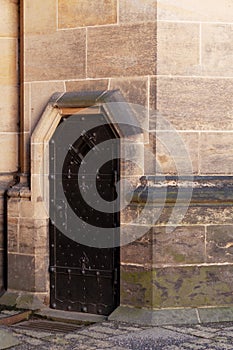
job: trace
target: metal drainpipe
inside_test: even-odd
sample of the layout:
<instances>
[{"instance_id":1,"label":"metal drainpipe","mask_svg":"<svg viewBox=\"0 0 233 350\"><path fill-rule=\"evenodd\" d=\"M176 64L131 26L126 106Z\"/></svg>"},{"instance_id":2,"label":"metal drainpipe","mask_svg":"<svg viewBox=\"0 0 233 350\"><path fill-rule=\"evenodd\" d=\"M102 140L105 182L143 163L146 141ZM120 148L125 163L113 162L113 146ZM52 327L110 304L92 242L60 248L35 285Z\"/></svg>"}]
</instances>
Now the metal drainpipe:
<instances>
[{"instance_id":1,"label":"metal drainpipe","mask_svg":"<svg viewBox=\"0 0 233 350\"><path fill-rule=\"evenodd\" d=\"M24 131L25 133L24 110L24 0L19 0L19 56L18 54L19 59L18 63L19 71L18 77L19 83L19 177L21 182L25 182L27 179L26 169L25 148L25 136Z\"/></svg>"}]
</instances>

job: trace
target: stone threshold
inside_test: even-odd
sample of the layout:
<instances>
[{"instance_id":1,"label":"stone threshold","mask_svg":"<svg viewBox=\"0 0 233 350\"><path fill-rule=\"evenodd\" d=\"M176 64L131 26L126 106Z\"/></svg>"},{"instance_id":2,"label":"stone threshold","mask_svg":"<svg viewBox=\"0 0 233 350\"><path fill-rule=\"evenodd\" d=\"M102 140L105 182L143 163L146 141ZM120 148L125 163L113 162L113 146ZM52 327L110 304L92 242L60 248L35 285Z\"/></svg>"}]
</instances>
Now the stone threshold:
<instances>
[{"instance_id":1,"label":"stone threshold","mask_svg":"<svg viewBox=\"0 0 233 350\"><path fill-rule=\"evenodd\" d=\"M143 309L132 308L125 306L119 306L107 319L111 321L116 321L129 323L133 323L141 325L162 326L160 325L197 324L205 323L224 322L233 322L233 307L209 307L197 308L163 309L153 309L155 310Z\"/></svg>"},{"instance_id":2,"label":"stone threshold","mask_svg":"<svg viewBox=\"0 0 233 350\"><path fill-rule=\"evenodd\" d=\"M56 310L48 308L45 308L38 311L34 312L34 315L37 316L45 318L53 321L71 323L78 324L93 323L102 322L107 320L107 316L92 314L77 312L73 312L60 310Z\"/></svg>"}]
</instances>

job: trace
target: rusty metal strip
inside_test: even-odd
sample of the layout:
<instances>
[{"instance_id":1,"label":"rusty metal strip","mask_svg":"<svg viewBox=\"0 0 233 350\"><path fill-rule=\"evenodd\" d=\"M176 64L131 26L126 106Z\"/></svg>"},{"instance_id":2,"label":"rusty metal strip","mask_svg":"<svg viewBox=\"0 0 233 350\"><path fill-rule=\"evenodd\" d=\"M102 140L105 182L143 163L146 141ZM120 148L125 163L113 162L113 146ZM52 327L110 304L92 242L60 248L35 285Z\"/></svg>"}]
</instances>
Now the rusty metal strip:
<instances>
[{"instance_id":1,"label":"rusty metal strip","mask_svg":"<svg viewBox=\"0 0 233 350\"><path fill-rule=\"evenodd\" d=\"M0 325L10 326L23 321L28 320L32 313L32 311L25 311L17 314L0 318Z\"/></svg>"}]
</instances>

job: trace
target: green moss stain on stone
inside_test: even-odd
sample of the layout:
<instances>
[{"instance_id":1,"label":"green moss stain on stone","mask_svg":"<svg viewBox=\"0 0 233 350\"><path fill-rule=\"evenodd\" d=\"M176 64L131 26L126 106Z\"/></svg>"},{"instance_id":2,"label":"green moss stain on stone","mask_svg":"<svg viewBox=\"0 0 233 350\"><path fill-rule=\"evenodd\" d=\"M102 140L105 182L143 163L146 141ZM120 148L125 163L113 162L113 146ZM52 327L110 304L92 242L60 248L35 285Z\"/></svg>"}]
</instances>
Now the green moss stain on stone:
<instances>
[{"instance_id":1,"label":"green moss stain on stone","mask_svg":"<svg viewBox=\"0 0 233 350\"><path fill-rule=\"evenodd\" d=\"M157 268L153 270L141 270L126 268L121 272L121 304L137 307L152 308L197 307L220 306L233 305L233 266L210 265L212 266L195 266L171 267Z\"/></svg>"},{"instance_id":2,"label":"green moss stain on stone","mask_svg":"<svg viewBox=\"0 0 233 350\"><path fill-rule=\"evenodd\" d=\"M152 271L145 270L141 271L129 270L125 270L121 272L121 303L124 305L131 305L135 307L147 307L151 308L152 304Z\"/></svg>"},{"instance_id":3,"label":"green moss stain on stone","mask_svg":"<svg viewBox=\"0 0 233 350\"><path fill-rule=\"evenodd\" d=\"M222 305L228 305L233 303L233 286L232 267L222 266L205 266L199 267L194 267L161 268L153 271L153 308L180 307L196 307Z\"/></svg>"}]
</instances>

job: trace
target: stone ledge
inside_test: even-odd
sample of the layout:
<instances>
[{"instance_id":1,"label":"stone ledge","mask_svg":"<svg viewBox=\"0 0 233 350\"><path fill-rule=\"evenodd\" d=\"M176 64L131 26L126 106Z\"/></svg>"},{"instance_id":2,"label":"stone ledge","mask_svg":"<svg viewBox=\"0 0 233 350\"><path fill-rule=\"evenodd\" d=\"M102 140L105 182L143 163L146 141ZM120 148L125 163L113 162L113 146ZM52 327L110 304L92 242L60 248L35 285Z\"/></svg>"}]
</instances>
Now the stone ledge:
<instances>
[{"instance_id":1,"label":"stone ledge","mask_svg":"<svg viewBox=\"0 0 233 350\"><path fill-rule=\"evenodd\" d=\"M17 309L38 310L45 307L44 303L47 296L48 295L42 294L31 293L21 292L16 292L6 291L0 298L0 305L8 307L13 307Z\"/></svg>"},{"instance_id":2,"label":"stone ledge","mask_svg":"<svg viewBox=\"0 0 233 350\"><path fill-rule=\"evenodd\" d=\"M214 323L213 322L233 322L233 307L221 307L199 308L188 309L184 308L176 309L159 309L155 310L131 308L126 306L119 306L108 318L108 320L113 321L117 321L129 323L133 323L143 325L151 325L153 326L187 324Z\"/></svg>"}]
</instances>

